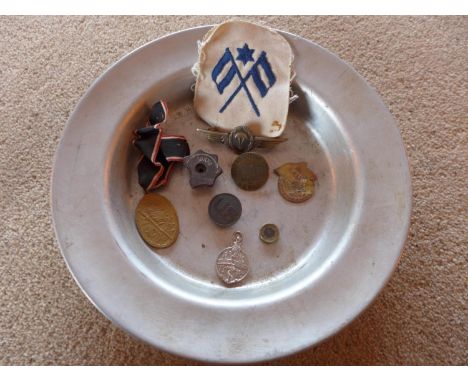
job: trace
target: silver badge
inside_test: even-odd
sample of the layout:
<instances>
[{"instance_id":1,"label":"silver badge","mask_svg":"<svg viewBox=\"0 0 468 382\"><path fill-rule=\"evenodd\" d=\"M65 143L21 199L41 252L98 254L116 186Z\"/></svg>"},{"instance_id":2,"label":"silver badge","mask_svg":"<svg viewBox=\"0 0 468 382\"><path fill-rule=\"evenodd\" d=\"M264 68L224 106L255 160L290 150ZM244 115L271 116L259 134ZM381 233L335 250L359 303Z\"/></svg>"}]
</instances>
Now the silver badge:
<instances>
[{"instance_id":1,"label":"silver badge","mask_svg":"<svg viewBox=\"0 0 468 382\"><path fill-rule=\"evenodd\" d=\"M233 150L238 153L242 153L250 151L255 148L264 148L271 147L287 140L287 138L271 138L253 135L251 131L245 126L239 126L234 129L230 133L218 131L213 129L197 129L198 132L206 136L210 141L224 144Z\"/></svg>"},{"instance_id":2,"label":"silver badge","mask_svg":"<svg viewBox=\"0 0 468 382\"><path fill-rule=\"evenodd\" d=\"M232 285L240 282L247 276L249 269L248 261L246 256L242 251L242 234L239 232L234 232L232 240L232 245L224 249L218 256L216 266L217 273L220 279L227 285Z\"/></svg>"}]
</instances>

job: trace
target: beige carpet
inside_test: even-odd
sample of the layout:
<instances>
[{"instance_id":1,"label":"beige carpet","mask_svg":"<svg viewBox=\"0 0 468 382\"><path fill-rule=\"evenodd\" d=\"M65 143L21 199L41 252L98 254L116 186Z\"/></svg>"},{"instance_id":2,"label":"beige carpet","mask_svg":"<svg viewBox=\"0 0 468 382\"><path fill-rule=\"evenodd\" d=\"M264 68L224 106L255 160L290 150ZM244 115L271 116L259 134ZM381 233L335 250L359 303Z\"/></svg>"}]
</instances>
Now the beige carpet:
<instances>
[{"instance_id":1,"label":"beige carpet","mask_svg":"<svg viewBox=\"0 0 468 382\"><path fill-rule=\"evenodd\" d=\"M466 364L468 360L467 274L467 154L468 106L467 87L468 65L468 17L260 17L269 25L301 35L320 44L351 64L377 89L398 121L411 163L414 195L411 231L399 267L388 285L372 306L347 328L318 347L272 363L281 365L320 364ZM0 21L1 126L0 135L0 364L139 364L170 365L195 363L156 350L132 338L114 326L97 311L81 292L70 275L58 251L51 225L49 191L54 152L67 119L79 99L95 78L124 54L157 37L188 27L222 21L223 17L2 17Z\"/></svg>"}]
</instances>

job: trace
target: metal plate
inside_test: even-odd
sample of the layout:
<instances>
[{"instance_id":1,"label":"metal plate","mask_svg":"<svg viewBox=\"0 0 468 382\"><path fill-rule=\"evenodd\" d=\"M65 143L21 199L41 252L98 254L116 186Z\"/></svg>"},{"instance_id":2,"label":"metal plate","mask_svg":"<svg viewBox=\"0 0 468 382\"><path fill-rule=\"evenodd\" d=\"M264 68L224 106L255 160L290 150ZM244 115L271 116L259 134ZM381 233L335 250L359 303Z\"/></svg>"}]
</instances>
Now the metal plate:
<instances>
[{"instance_id":1,"label":"metal plate","mask_svg":"<svg viewBox=\"0 0 468 382\"><path fill-rule=\"evenodd\" d=\"M70 117L56 154L52 188L53 219L60 248L70 270L83 291L99 310L116 324L141 339L166 351L205 361L241 363L265 360L287 355L313 345L334 334L357 316L375 297L385 284L396 265L406 237L410 218L410 179L406 157L399 131L391 115L375 91L348 65L330 52L307 40L285 33L294 50L297 80L293 87L300 98L291 105L286 136L289 140L270 151L259 151L273 169L286 162L306 161L318 178L314 197L303 204L288 203L277 193L277 177L271 175L264 187L251 193L237 188L228 171L236 155L231 151L196 134L195 128L207 127L193 114L190 85L194 82L190 70L197 57L197 42L209 28L201 27L173 34L150 43L124 57L104 73L85 94ZM175 169L170 185L161 192L176 206L180 223L180 235L175 245L156 253L140 238L134 223L135 208L143 193L137 182L136 166L139 155L131 144L133 129L140 126L149 110L145 108L160 99L168 100L169 110L167 132L186 135L193 153L198 149L218 154L223 171L213 188L190 189L185 168ZM225 288L217 277L215 267L216 257L237 230L242 232L250 266L249 275L238 288ZM234 193L241 200L244 212L240 220L229 229L216 227L209 219L206 208L213 195L223 192ZM275 223L281 231L281 239L274 245L265 245L258 239L258 231L264 223Z\"/></svg>"}]
</instances>

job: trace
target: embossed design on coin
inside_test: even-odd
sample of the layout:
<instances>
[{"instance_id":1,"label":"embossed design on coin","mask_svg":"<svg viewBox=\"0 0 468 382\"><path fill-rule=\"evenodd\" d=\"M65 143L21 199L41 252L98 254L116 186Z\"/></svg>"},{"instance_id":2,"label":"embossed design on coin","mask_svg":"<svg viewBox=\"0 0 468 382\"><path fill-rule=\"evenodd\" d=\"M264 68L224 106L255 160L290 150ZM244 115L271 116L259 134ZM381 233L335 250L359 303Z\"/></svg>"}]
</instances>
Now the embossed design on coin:
<instances>
[{"instance_id":1,"label":"embossed design on coin","mask_svg":"<svg viewBox=\"0 0 468 382\"><path fill-rule=\"evenodd\" d=\"M259 235L260 239L264 242L268 244L270 244L274 243L278 240L279 236L279 231L278 227L274 224L266 224L261 227Z\"/></svg>"},{"instance_id":2,"label":"embossed design on coin","mask_svg":"<svg viewBox=\"0 0 468 382\"><path fill-rule=\"evenodd\" d=\"M179 224L177 214L175 209L169 200L162 196L154 193L149 193L144 196L137 205L135 213L135 219L137 228L141 236L146 243L155 248L166 248L173 244L177 239L179 232Z\"/></svg>"},{"instance_id":3,"label":"embossed design on coin","mask_svg":"<svg viewBox=\"0 0 468 382\"><path fill-rule=\"evenodd\" d=\"M242 206L238 198L231 194L227 193L223 193L215 196L211 200L208 208L208 212L210 217L215 224L221 227L226 227L230 226L236 222L240 217L242 213Z\"/></svg>"},{"instance_id":4,"label":"embossed design on coin","mask_svg":"<svg viewBox=\"0 0 468 382\"><path fill-rule=\"evenodd\" d=\"M279 176L278 183L278 189L283 198L294 203L301 203L311 198L314 193L316 176L307 166L306 162L301 162L297 163L286 163L273 171Z\"/></svg>"},{"instance_id":5,"label":"embossed design on coin","mask_svg":"<svg viewBox=\"0 0 468 382\"><path fill-rule=\"evenodd\" d=\"M227 285L233 285L243 280L247 275L249 271L249 267L247 257L242 251L242 234L239 232L234 232L232 240L232 245L224 249L218 256L216 266L217 273L220 279Z\"/></svg>"},{"instance_id":6,"label":"embossed design on coin","mask_svg":"<svg viewBox=\"0 0 468 382\"><path fill-rule=\"evenodd\" d=\"M260 155L255 153L247 152L238 156L232 165L231 170L231 175L237 186L244 190L251 191L261 188L267 181L269 174L269 167L265 159Z\"/></svg>"}]
</instances>

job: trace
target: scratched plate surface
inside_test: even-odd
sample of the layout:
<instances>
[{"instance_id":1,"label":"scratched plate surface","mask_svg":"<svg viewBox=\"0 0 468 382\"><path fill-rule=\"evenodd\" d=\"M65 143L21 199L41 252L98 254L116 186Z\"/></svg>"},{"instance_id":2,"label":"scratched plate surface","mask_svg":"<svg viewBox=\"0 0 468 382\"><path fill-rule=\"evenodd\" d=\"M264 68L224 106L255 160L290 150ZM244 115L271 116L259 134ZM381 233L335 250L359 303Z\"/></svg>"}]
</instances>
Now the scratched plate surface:
<instances>
[{"instance_id":1,"label":"scratched plate surface","mask_svg":"<svg viewBox=\"0 0 468 382\"><path fill-rule=\"evenodd\" d=\"M150 43L124 57L101 76L82 98L69 120L56 155L52 189L53 218L59 245L70 270L84 292L102 313L118 325L138 337L166 351L210 362L253 362L283 356L316 344L345 326L370 303L391 275L406 237L409 222L411 189L407 161L397 125L377 94L349 65L317 45L293 35L284 34L293 47L297 77L293 88L300 98L291 105L285 135L289 140L270 150L259 150L270 166L269 180L260 190L250 192L239 189L230 177L230 166L237 156L224 146L210 142L195 133L196 127L207 127L194 113L190 88L194 80L189 69L197 57L196 41L206 33L207 26L177 33ZM175 168L169 185L160 192L175 205L179 218L180 234L175 244L168 248L155 250L146 245L137 232L134 221L135 208L143 193L137 182L136 166L139 156L131 144L133 130L142 124L151 104L161 98L170 105L166 133L186 135L192 152L199 149L218 154L223 173L212 188L191 189L186 168ZM306 161L318 178L314 198L302 204L289 203L279 195L273 169L284 163ZM250 266L249 274L238 288L226 288L216 275L216 257L230 243L234 230L243 233L243 249ZM208 204L214 194L230 192L240 199L243 210L241 218L230 228L218 228L208 217ZM265 245L258 237L260 228L267 223L277 224L281 237L275 245Z\"/></svg>"}]
</instances>

